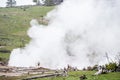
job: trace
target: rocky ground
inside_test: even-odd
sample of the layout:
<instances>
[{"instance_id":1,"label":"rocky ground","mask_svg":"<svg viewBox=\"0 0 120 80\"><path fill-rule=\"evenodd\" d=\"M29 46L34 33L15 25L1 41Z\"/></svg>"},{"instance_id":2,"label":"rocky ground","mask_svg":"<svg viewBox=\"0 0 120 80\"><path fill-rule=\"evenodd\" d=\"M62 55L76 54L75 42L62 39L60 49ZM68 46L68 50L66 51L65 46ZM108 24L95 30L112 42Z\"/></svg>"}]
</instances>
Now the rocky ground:
<instances>
[{"instance_id":1,"label":"rocky ground","mask_svg":"<svg viewBox=\"0 0 120 80\"><path fill-rule=\"evenodd\" d=\"M36 68L30 67L31 68L19 67L14 67L4 66L0 66L0 76L19 76L28 75L41 74L47 73L48 74L53 72L55 71L51 71L48 69L40 67Z\"/></svg>"}]
</instances>

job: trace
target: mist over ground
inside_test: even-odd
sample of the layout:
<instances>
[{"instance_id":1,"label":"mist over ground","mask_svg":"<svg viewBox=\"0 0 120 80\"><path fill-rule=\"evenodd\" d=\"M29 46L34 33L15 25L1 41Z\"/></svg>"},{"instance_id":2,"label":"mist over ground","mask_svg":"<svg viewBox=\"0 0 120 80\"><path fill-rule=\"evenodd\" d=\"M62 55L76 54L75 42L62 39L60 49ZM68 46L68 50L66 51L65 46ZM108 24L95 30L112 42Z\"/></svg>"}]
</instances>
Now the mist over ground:
<instances>
[{"instance_id":1,"label":"mist over ground","mask_svg":"<svg viewBox=\"0 0 120 80\"><path fill-rule=\"evenodd\" d=\"M63 68L67 66L68 64L76 67L81 68L94 65L97 64L103 64L108 63L108 61L105 56L106 56L106 52L111 60L109 61L115 61L115 58L119 51L120 52L120 23L120 1L118 0L69 0L65 0L61 5L57 6L50 12L45 16L45 19L49 20L49 21L48 25L44 25L38 24L38 22L34 19L30 22L31 26L31 27L28 31L28 35L31 39L31 41L23 48L18 48L13 50L11 54L9 62L9 66L26 67L36 67L39 62L42 68L43 67L55 69L59 68Z\"/></svg>"}]
</instances>

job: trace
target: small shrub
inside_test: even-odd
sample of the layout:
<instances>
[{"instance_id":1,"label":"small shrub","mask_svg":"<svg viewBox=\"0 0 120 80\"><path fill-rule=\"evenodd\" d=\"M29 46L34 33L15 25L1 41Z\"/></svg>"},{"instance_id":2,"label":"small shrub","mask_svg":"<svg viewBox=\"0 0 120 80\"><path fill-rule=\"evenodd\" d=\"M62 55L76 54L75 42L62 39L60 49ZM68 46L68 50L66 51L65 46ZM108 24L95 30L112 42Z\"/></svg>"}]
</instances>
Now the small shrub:
<instances>
[{"instance_id":1,"label":"small shrub","mask_svg":"<svg viewBox=\"0 0 120 80\"><path fill-rule=\"evenodd\" d=\"M106 64L106 69L109 70L115 71L117 67L117 65L114 61L113 63Z\"/></svg>"}]
</instances>

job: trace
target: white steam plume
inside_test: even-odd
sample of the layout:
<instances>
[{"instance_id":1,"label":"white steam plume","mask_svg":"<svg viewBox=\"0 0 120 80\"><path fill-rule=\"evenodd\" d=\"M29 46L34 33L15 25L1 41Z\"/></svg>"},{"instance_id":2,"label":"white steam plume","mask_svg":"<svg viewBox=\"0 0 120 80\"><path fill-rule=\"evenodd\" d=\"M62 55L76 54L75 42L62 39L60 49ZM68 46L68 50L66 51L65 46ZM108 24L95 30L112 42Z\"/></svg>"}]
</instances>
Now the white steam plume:
<instances>
[{"instance_id":1,"label":"white steam plume","mask_svg":"<svg viewBox=\"0 0 120 80\"><path fill-rule=\"evenodd\" d=\"M114 60L114 59L118 52L120 52L120 0L65 0L63 3L50 12L48 14L45 18L50 20L48 21L50 21L47 26L43 25L40 25L34 20L31 21L31 25L32 27L28 30L28 34L31 39L30 43L24 48L23 49L19 48L12 51L9 62L9 66L28 67L32 66L35 67L39 61L42 67L53 68L62 68L68 65L75 66L79 68L81 68L92 65L97 64L103 64L107 63L106 56L105 58L105 53L107 52L110 59Z\"/></svg>"}]
</instances>

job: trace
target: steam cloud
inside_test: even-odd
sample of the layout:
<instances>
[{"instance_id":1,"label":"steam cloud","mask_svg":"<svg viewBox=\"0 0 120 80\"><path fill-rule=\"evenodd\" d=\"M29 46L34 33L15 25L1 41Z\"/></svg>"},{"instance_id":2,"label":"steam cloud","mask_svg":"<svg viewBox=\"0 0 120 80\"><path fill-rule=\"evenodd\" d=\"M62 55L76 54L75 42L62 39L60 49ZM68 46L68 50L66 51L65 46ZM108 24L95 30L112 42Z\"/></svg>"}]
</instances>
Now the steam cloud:
<instances>
[{"instance_id":1,"label":"steam cloud","mask_svg":"<svg viewBox=\"0 0 120 80\"><path fill-rule=\"evenodd\" d=\"M105 53L107 52L110 59L115 60L115 57L120 50L120 0L65 0L62 4L56 7L55 9L48 13L45 19L48 19L49 21L48 25L39 25L36 20L31 20L31 25L32 27L28 30L28 34L31 39L30 43L25 46L27 47L14 49L11 54L9 62L9 66L26 67L36 67L37 63L40 62L40 65L43 67L56 69L57 68L61 68L65 67L69 64L72 66L77 66L75 67L81 68L92 65L97 64L103 64L107 63L106 56L105 58Z\"/></svg>"}]
</instances>

